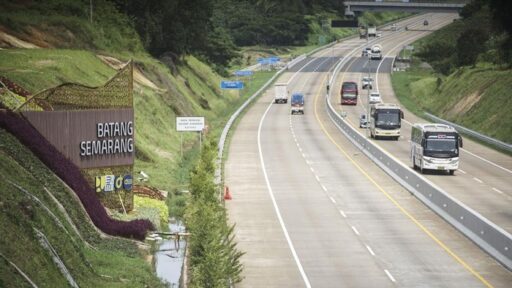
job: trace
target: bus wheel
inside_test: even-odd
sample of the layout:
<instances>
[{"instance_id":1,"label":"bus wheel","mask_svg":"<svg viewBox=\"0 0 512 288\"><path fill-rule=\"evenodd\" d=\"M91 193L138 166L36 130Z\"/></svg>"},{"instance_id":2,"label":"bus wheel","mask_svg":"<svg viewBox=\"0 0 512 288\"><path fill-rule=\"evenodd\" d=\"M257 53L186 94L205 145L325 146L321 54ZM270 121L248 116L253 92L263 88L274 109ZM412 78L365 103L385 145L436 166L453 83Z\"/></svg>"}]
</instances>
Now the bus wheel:
<instances>
[{"instance_id":1,"label":"bus wheel","mask_svg":"<svg viewBox=\"0 0 512 288\"><path fill-rule=\"evenodd\" d=\"M449 170L449 174L452 175L454 175L455 170Z\"/></svg>"},{"instance_id":2,"label":"bus wheel","mask_svg":"<svg viewBox=\"0 0 512 288\"><path fill-rule=\"evenodd\" d=\"M424 174L424 169L423 168L422 161L420 161L419 169L421 174Z\"/></svg>"},{"instance_id":3,"label":"bus wheel","mask_svg":"<svg viewBox=\"0 0 512 288\"><path fill-rule=\"evenodd\" d=\"M417 170L417 166L418 167L415 162L415 158L414 156L412 161L413 163L413 169L416 170Z\"/></svg>"}]
</instances>

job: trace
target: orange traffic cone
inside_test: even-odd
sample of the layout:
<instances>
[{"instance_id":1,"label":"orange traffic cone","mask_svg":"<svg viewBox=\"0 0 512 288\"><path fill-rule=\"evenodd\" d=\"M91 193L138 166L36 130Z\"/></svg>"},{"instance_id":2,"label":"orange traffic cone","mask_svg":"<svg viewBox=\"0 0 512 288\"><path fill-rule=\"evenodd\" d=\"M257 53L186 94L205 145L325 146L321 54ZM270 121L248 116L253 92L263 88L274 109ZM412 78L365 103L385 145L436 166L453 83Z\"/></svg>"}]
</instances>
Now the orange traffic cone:
<instances>
[{"instance_id":1,"label":"orange traffic cone","mask_svg":"<svg viewBox=\"0 0 512 288\"><path fill-rule=\"evenodd\" d=\"M229 188L228 186L225 186L224 196L224 200L232 200L232 197L230 193Z\"/></svg>"}]
</instances>

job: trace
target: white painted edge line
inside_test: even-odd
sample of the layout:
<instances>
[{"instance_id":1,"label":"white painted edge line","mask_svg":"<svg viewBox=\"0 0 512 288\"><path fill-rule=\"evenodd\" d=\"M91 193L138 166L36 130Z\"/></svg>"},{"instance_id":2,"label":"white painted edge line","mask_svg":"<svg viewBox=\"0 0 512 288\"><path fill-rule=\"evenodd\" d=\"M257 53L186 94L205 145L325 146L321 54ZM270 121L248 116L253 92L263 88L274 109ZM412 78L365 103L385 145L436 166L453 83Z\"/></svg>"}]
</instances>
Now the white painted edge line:
<instances>
[{"instance_id":1,"label":"white painted edge line","mask_svg":"<svg viewBox=\"0 0 512 288\"><path fill-rule=\"evenodd\" d=\"M353 226L351 226L352 229L356 235L360 235L359 231Z\"/></svg>"},{"instance_id":2,"label":"white painted edge line","mask_svg":"<svg viewBox=\"0 0 512 288\"><path fill-rule=\"evenodd\" d=\"M459 168L458 171L464 174L467 174L467 172Z\"/></svg>"},{"instance_id":3,"label":"white painted edge line","mask_svg":"<svg viewBox=\"0 0 512 288\"><path fill-rule=\"evenodd\" d=\"M323 185L321 185L321 188L326 192L327 192L327 188Z\"/></svg>"},{"instance_id":4,"label":"white painted edge line","mask_svg":"<svg viewBox=\"0 0 512 288\"><path fill-rule=\"evenodd\" d=\"M300 273L307 288L311 288L311 285L298 256L293 244L289 235L278 206L273 193L269 180L265 167L262 150L261 143L261 129L266 116L272 106L272 102L266 110L261 119L259 124L257 137L260 160L261 165L268 191L270 196L277 216L287 242Z\"/></svg>"},{"instance_id":5,"label":"white painted edge line","mask_svg":"<svg viewBox=\"0 0 512 288\"><path fill-rule=\"evenodd\" d=\"M475 154L463 148L460 149L460 150L473 156L487 163L503 170L507 172L512 174L512 170L510 170L495 163L482 157Z\"/></svg>"},{"instance_id":6,"label":"white painted edge line","mask_svg":"<svg viewBox=\"0 0 512 288\"><path fill-rule=\"evenodd\" d=\"M493 190L498 193L501 194L505 194L500 190L498 189L493 187L492 190Z\"/></svg>"},{"instance_id":7,"label":"white painted edge line","mask_svg":"<svg viewBox=\"0 0 512 288\"><path fill-rule=\"evenodd\" d=\"M315 175L316 180L319 182L320 182L320 179L318 175Z\"/></svg>"},{"instance_id":8,"label":"white painted edge line","mask_svg":"<svg viewBox=\"0 0 512 288\"><path fill-rule=\"evenodd\" d=\"M478 178L474 177L473 176L473 180L474 180L480 183L483 183L483 181Z\"/></svg>"},{"instance_id":9,"label":"white painted edge line","mask_svg":"<svg viewBox=\"0 0 512 288\"><path fill-rule=\"evenodd\" d=\"M339 210L339 212L344 218L348 218L347 217L343 210Z\"/></svg>"},{"instance_id":10,"label":"white painted edge line","mask_svg":"<svg viewBox=\"0 0 512 288\"><path fill-rule=\"evenodd\" d=\"M388 277L392 282L396 282L396 281L389 271L386 269L384 269L384 271Z\"/></svg>"},{"instance_id":11,"label":"white painted edge line","mask_svg":"<svg viewBox=\"0 0 512 288\"><path fill-rule=\"evenodd\" d=\"M330 199L333 204L336 204L336 201L333 197L329 196ZM353 228L355 229L354 226Z\"/></svg>"},{"instance_id":12,"label":"white painted edge line","mask_svg":"<svg viewBox=\"0 0 512 288\"><path fill-rule=\"evenodd\" d=\"M372 250L370 246L366 245L365 245L367 249L372 256L375 256L375 254L373 250Z\"/></svg>"}]
</instances>

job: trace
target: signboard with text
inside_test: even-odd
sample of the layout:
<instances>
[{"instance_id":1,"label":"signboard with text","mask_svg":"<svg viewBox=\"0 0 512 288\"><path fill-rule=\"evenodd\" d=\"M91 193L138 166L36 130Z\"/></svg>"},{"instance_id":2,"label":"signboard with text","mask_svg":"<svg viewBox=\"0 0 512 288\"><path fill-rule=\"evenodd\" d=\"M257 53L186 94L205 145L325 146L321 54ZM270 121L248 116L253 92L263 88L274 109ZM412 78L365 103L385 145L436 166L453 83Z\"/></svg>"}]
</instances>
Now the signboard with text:
<instances>
[{"instance_id":1,"label":"signboard with text","mask_svg":"<svg viewBox=\"0 0 512 288\"><path fill-rule=\"evenodd\" d=\"M253 71L247 70L238 70L234 72L234 75L237 76L251 76L255 73Z\"/></svg>"},{"instance_id":2,"label":"signboard with text","mask_svg":"<svg viewBox=\"0 0 512 288\"><path fill-rule=\"evenodd\" d=\"M176 117L176 130L179 132L187 132L192 131L196 132L201 131L203 130L205 126L205 122L204 117Z\"/></svg>"},{"instance_id":3,"label":"signboard with text","mask_svg":"<svg viewBox=\"0 0 512 288\"><path fill-rule=\"evenodd\" d=\"M244 87L244 82L242 81L221 81L221 89L243 89Z\"/></svg>"}]
</instances>

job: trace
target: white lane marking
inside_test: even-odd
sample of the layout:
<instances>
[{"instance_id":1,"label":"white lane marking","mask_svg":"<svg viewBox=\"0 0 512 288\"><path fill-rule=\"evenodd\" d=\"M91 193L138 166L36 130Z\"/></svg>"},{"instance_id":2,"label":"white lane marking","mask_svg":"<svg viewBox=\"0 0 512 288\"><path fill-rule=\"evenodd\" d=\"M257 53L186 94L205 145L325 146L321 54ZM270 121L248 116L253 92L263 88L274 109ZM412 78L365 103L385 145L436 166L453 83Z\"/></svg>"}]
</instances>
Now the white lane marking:
<instances>
[{"instance_id":1,"label":"white lane marking","mask_svg":"<svg viewBox=\"0 0 512 288\"><path fill-rule=\"evenodd\" d=\"M465 152L479 159L505 171L512 174L512 170L510 170L495 163L482 157L475 154L465 149L461 148L460 150Z\"/></svg>"},{"instance_id":2,"label":"white lane marking","mask_svg":"<svg viewBox=\"0 0 512 288\"><path fill-rule=\"evenodd\" d=\"M495 163L482 157L475 154L463 148L459 148L461 149L459 150L469 154L470 155L489 164L505 171L511 174L512 174L512 170L510 170ZM402 123L403 122L411 126L412 126L412 123L404 119L402 119ZM463 173L465 173L464 171ZM459 170L460 172L460 169Z\"/></svg>"},{"instance_id":3,"label":"white lane marking","mask_svg":"<svg viewBox=\"0 0 512 288\"><path fill-rule=\"evenodd\" d=\"M321 188L326 192L327 192L327 188L323 185L321 185Z\"/></svg>"},{"instance_id":4,"label":"white lane marking","mask_svg":"<svg viewBox=\"0 0 512 288\"><path fill-rule=\"evenodd\" d=\"M262 117L259 124L258 133L257 137L260 161L268 191L270 196L277 216L287 242L300 273L307 288L311 288L311 285L302 265L289 235L278 206L272 190L268 176L265 167L265 163L263 157L261 142L261 130L266 116L272 105L269 105Z\"/></svg>"},{"instance_id":5,"label":"white lane marking","mask_svg":"<svg viewBox=\"0 0 512 288\"><path fill-rule=\"evenodd\" d=\"M302 157L305 158L306 158L305 154L303 153L302 152Z\"/></svg>"},{"instance_id":6,"label":"white lane marking","mask_svg":"<svg viewBox=\"0 0 512 288\"><path fill-rule=\"evenodd\" d=\"M313 167L310 167L311 172L315 173L314 172L314 171Z\"/></svg>"},{"instance_id":7,"label":"white lane marking","mask_svg":"<svg viewBox=\"0 0 512 288\"><path fill-rule=\"evenodd\" d=\"M343 210L339 210L339 212L344 218L348 218L347 217Z\"/></svg>"},{"instance_id":8,"label":"white lane marking","mask_svg":"<svg viewBox=\"0 0 512 288\"><path fill-rule=\"evenodd\" d=\"M475 154L465 149L461 148L460 150L465 152L479 159L505 171L512 174L512 170L510 170L495 163L482 157ZM395 49L400 46L407 41L403 41L398 45L389 50L388 54L386 54L380 62L376 70L376 74L378 74L378 72L382 63L384 62L384 58L388 57L389 54ZM379 86L378 83L378 77L374 77L376 78L375 84L376 88L377 91ZM411 122L408 121L404 119L402 121L412 126Z\"/></svg>"},{"instance_id":9,"label":"white lane marking","mask_svg":"<svg viewBox=\"0 0 512 288\"><path fill-rule=\"evenodd\" d=\"M330 199L332 203L336 204L336 201L333 197L329 196Z\"/></svg>"},{"instance_id":10,"label":"white lane marking","mask_svg":"<svg viewBox=\"0 0 512 288\"><path fill-rule=\"evenodd\" d=\"M299 144L297 144L298 146L299 151L302 152L303 151Z\"/></svg>"},{"instance_id":11,"label":"white lane marking","mask_svg":"<svg viewBox=\"0 0 512 288\"><path fill-rule=\"evenodd\" d=\"M474 180L480 183L483 183L483 181L475 177L473 177Z\"/></svg>"},{"instance_id":12,"label":"white lane marking","mask_svg":"<svg viewBox=\"0 0 512 288\"><path fill-rule=\"evenodd\" d=\"M459 169L457 170L464 174L467 174L467 172L463 171L465 170Z\"/></svg>"},{"instance_id":13,"label":"white lane marking","mask_svg":"<svg viewBox=\"0 0 512 288\"><path fill-rule=\"evenodd\" d=\"M396 281L389 271L386 269L384 269L384 271L389 278L392 282L396 282Z\"/></svg>"},{"instance_id":14,"label":"white lane marking","mask_svg":"<svg viewBox=\"0 0 512 288\"><path fill-rule=\"evenodd\" d=\"M370 246L366 245L367 250L369 251L372 256L375 256L375 254L371 248Z\"/></svg>"},{"instance_id":15,"label":"white lane marking","mask_svg":"<svg viewBox=\"0 0 512 288\"><path fill-rule=\"evenodd\" d=\"M501 194L505 194L500 190L498 189L493 187L492 190L493 190L498 193Z\"/></svg>"},{"instance_id":16,"label":"white lane marking","mask_svg":"<svg viewBox=\"0 0 512 288\"><path fill-rule=\"evenodd\" d=\"M360 234L357 229L353 226L351 226L352 229L356 235L360 235Z\"/></svg>"},{"instance_id":17,"label":"white lane marking","mask_svg":"<svg viewBox=\"0 0 512 288\"><path fill-rule=\"evenodd\" d=\"M319 182L320 182L320 179L318 175L315 175L316 180Z\"/></svg>"}]
</instances>

